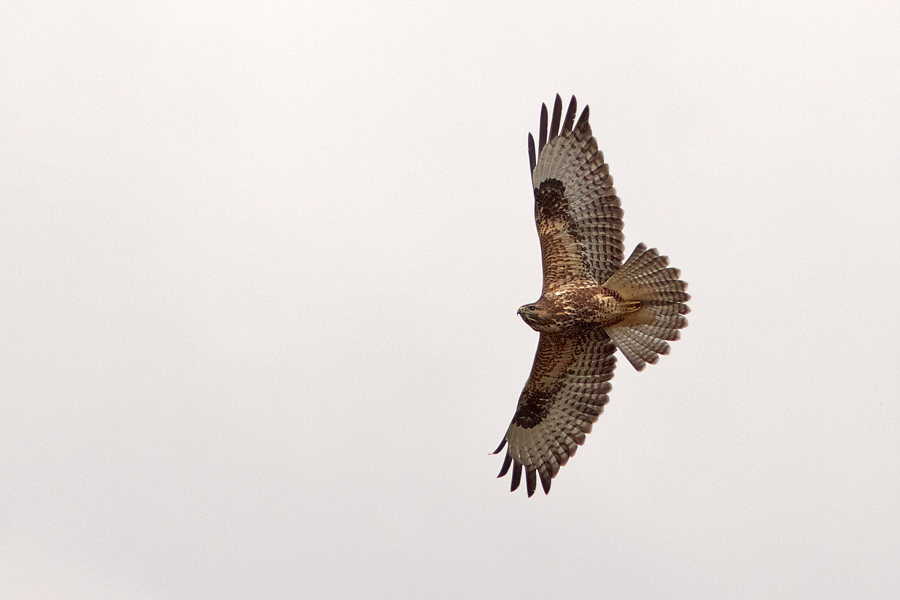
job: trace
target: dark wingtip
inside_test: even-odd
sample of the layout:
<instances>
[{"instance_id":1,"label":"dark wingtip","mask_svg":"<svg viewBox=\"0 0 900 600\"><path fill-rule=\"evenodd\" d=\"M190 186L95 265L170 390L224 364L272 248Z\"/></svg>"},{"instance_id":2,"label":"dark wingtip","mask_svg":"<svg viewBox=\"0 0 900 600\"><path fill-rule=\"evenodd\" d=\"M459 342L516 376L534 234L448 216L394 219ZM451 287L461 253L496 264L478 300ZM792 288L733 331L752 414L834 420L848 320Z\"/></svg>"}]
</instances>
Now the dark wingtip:
<instances>
[{"instance_id":1,"label":"dark wingtip","mask_svg":"<svg viewBox=\"0 0 900 600\"><path fill-rule=\"evenodd\" d=\"M541 152L546 144L547 140L548 117L548 113L546 105L542 104L538 145L538 152Z\"/></svg>"},{"instance_id":2,"label":"dark wingtip","mask_svg":"<svg viewBox=\"0 0 900 600\"><path fill-rule=\"evenodd\" d=\"M497 477L500 478L504 476L508 471L512 462L512 458L508 453L505 458L501 469Z\"/></svg>"},{"instance_id":3,"label":"dark wingtip","mask_svg":"<svg viewBox=\"0 0 900 600\"><path fill-rule=\"evenodd\" d=\"M512 479L511 484L510 491L513 492L519 487L521 481L522 469L522 464L515 460L512 472Z\"/></svg>"},{"instance_id":4,"label":"dark wingtip","mask_svg":"<svg viewBox=\"0 0 900 600\"><path fill-rule=\"evenodd\" d=\"M534 494L536 487L536 471L532 468L526 468L526 478L527 496L530 497Z\"/></svg>"},{"instance_id":5,"label":"dark wingtip","mask_svg":"<svg viewBox=\"0 0 900 600\"><path fill-rule=\"evenodd\" d=\"M577 102L575 96L573 95L570 101L563 124L562 131L564 133L572 131L575 120L577 108Z\"/></svg>"},{"instance_id":6,"label":"dark wingtip","mask_svg":"<svg viewBox=\"0 0 900 600\"><path fill-rule=\"evenodd\" d=\"M556 138L559 134L560 122L562 114L562 101L560 95L557 93L555 100L549 134L548 142Z\"/></svg>"},{"instance_id":7,"label":"dark wingtip","mask_svg":"<svg viewBox=\"0 0 900 600\"><path fill-rule=\"evenodd\" d=\"M536 165L536 155L534 139L530 132L528 135L528 145L530 168L530 173L534 172Z\"/></svg>"},{"instance_id":8,"label":"dark wingtip","mask_svg":"<svg viewBox=\"0 0 900 600\"><path fill-rule=\"evenodd\" d=\"M580 129L588 124L590 114L590 110L588 105L586 105L574 129Z\"/></svg>"},{"instance_id":9,"label":"dark wingtip","mask_svg":"<svg viewBox=\"0 0 900 600\"><path fill-rule=\"evenodd\" d=\"M552 479L550 474L545 470L541 470L539 473L543 490L544 490L545 495L549 494Z\"/></svg>"},{"instance_id":10,"label":"dark wingtip","mask_svg":"<svg viewBox=\"0 0 900 600\"><path fill-rule=\"evenodd\" d=\"M496 454L500 452L504 447L507 443L507 440L504 436L504 438L500 444L495 451L490 454Z\"/></svg>"}]
</instances>

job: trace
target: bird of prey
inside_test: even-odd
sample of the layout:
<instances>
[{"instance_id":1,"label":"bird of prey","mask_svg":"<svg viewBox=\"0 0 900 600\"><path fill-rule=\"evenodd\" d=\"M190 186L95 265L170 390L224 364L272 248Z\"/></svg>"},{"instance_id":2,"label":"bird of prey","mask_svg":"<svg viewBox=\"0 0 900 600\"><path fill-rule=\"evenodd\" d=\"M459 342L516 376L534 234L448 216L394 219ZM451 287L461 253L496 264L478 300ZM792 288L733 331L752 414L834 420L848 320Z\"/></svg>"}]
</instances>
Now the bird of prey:
<instances>
[{"instance_id":1,"label":"bird of prey","mask_svg":"<svg viewBox=\"0 0 900 600\"><path fill-rule=\"evenodd\" d=\"M552 479L585 440L608 400L616 360L614 353L618 348L638 372L670 350L666 341L676 340L687 321L689 295L677 269L667 267L668 258L640 243L624 263L623 213L609 171L589 125L589 107L585 107L577 121L574 95L563 118L561 97L557 94L551 120L546 105L542 106L537 152L532 134L527 137L535 204L535 218L542 252L543 284L540 299L520 307L517 314L540 336L532 371L522 391L511 423L495 455L509 444L499 477L512 470L511 492L519 487L524 469L528 497L534 493L538 476L545 493L549 493Z\"/></svg>"}]
</instances>

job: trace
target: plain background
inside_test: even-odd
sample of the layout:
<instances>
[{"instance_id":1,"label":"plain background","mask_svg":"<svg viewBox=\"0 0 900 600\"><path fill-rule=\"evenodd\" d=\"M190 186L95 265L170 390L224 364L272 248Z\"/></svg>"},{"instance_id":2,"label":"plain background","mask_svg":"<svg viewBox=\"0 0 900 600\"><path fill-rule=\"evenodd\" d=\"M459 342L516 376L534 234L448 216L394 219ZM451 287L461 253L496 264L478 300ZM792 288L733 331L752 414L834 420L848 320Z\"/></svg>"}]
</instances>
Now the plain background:
<instances>
[{"instance_id":1,"label":"plain background","mask_svg":"<svg viewBox=\"0 0 900 600\"><path fill-rule=\"evenodd\" d=\"M765 599L893 598L900 587L900 390L897 369L900 117L900 6L895 2L394 2L12 2L0 9L0 596L7 598L602 598ZM561 471L549 496L510 493L493 450L502 438L531 365L537 337L514 313L540 294L540 262L527 164L526 133L537 129L540 106L558 93L591 105L592 125L623 200L627 252L641 240L669 255L693 293L689 326L668 357L638 374L621 358L609 405L582 449Z\"/></svg>"}]
</instances>

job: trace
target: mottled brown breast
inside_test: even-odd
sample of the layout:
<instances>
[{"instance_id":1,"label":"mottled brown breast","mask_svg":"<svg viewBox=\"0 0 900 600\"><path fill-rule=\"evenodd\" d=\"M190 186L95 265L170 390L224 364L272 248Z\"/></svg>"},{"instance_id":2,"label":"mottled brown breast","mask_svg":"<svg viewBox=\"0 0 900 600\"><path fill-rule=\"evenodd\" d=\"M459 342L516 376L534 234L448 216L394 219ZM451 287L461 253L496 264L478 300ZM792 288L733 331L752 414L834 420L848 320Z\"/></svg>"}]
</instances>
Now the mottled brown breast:
<instances>
[{"instance_id":1,"label":"mottled brown breast","mask_svg":"<svg viewBox=\"0 0 900 600\"><path fill-rule=\"evenodd\" d=\"M622 306L622 299L615 291L603 286L598 285L565 290L549 294L551 304L560 306L560 311L565 313L571 326L587 326L604 327L612 325L620 321L628 313Z\"/></svg>"}]
</instances>

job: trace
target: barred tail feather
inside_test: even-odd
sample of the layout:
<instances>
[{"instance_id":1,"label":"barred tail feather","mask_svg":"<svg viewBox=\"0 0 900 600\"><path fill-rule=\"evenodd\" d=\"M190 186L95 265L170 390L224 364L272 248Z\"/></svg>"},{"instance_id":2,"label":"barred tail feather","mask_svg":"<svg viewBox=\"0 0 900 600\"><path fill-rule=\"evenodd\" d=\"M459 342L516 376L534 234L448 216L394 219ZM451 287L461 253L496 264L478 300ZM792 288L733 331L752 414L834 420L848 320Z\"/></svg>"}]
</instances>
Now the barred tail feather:
<instances>
[{"instance_id":1,"label":"barred tail feather","mask_svg":"<svg viewBox=\"0 0 900 600\"><path fill-rule=\"evenodd\" d=\"M679 339L679 330L688 325L685 316L690 310L685 303L691 298L685 291L687 284L679 279L680 273L678 269L668 267L668 258L660 255L656 249L649 249L643 244L639 244L625 263L604 285L618 293L626 301L641 301L641 308L615 325L605 328L611 339L636 370L641 371L647 363L654 364L658 361L658 355L669 353L669 345L665 340L672 341Z\"/></svg>"}]
</instances>

